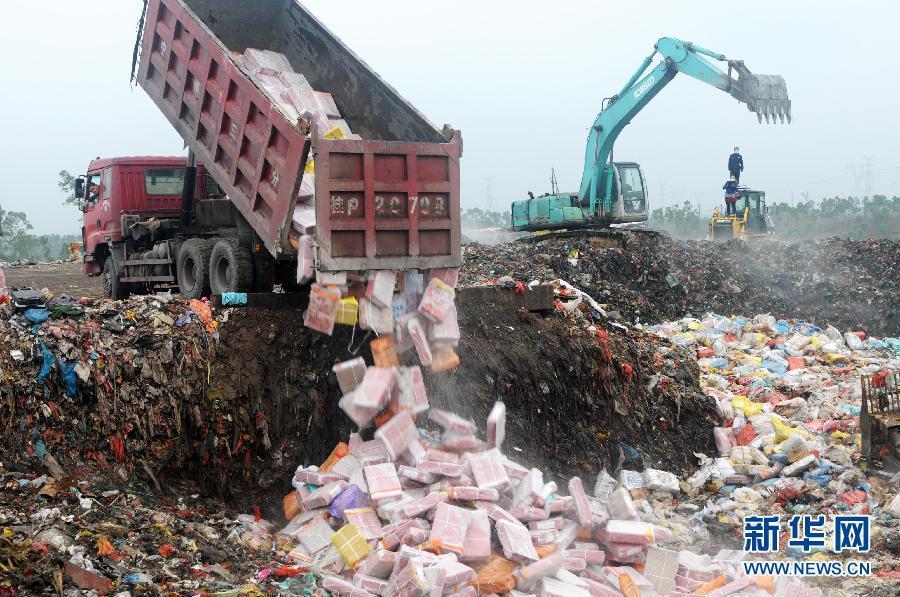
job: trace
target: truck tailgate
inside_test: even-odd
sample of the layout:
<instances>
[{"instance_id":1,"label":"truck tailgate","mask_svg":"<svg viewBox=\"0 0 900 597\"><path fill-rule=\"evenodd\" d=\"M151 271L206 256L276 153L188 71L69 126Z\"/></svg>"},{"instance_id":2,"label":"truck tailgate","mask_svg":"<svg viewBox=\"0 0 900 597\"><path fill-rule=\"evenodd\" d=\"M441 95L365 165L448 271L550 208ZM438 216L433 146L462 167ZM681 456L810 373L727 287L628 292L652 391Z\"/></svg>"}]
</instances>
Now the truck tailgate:
<instances>
[{"instance_id":1,"label":"truck tailgate","mask_svg":"<svg viewBox=\"0 0 900 597\"><path fill-rule=\"evenodd\" d=\"M458 134L450 144L386 141L316 140L315 146L317 239L319 244L318 267L324 271L458 267L460 263L459 186L459 166L460 142Z\"/></svg>"}]
</instances>

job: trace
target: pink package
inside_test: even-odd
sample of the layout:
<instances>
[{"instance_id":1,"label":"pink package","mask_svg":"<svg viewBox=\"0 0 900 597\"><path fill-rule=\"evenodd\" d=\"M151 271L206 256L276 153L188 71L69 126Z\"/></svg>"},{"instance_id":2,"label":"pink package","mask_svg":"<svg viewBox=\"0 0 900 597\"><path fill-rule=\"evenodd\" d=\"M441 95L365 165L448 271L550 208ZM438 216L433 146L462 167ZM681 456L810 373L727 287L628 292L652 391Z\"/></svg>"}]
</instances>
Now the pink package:
<instances>
[{"instance_id":1,"label":"pink package","mask_svg":"<svg viewBox=\"0 0 900 597\"><path fill-rule=\"evenodd\" d=\"M305 236L315 235L316 218L315 213L315 205L311 202L298 202L295 207L292 217L293 228Z\"/></svg>"},{"instance_id":2,"label":"pink package","mask_svg":"<svg viewBox=\"0 0 900 597\"><path fill-rule=\"evenodd\" d=\"M276 73L282 71L289 72L293 72L291 65L287 58L282 54L270 50L247 48L241 57L241 62L253 75L257 75L261 72Z\"/></svg>"},{"instance_id":3,"label":"pink package","mask_svg":"<svg viewBox=\"0 0 900 597\"><path fill-rule=\"evenodd\" d=\"M508 486L510 483L505 467L503 465L503 457L496 448L482 453L472 454L469 455L469 460L472 470L472 474L479 488L494 488L499 489Z\"/></svg>"},{"instance_id":4,"label":"pink package","mask_svg":"<svg viewBox=\"0 0 900 597\"><path fill-rule=\"evenodd\" d=\"M317 284L313 284L310 291L309 306L304 317L304 323L306 327L327 335L332 335L337 314L338 302L341 298L340 292L331 288L322 287Z\"/></svg>"},{"instance_id":5,"label":"pink package","mask_svg":"<svg viewBox=\"0 0 900 597\"><path fill-rule=\"evenodd\" d=\"M535 546L539 546L548 545L556 542L560 536L557 530L544 530L542 531L529 531L532 542Z\"/></svg>"},{"instance_id":6,"label":"pink package","mask_svg":"<svg viewBox=\"0 0 900 597\"><path fill-rule=\"evenodd\" d=\"M341 389L342 393L346 394L352 391L361 384L365 375L367 368L365 361L361 356L354 359L335 364L332 369L336 376Z\"/></svg>"},{"instance_id":7,"label":"pink package","mask_svg":"<svg viewBox=\"0 0 900 597\"><path fill-rule=\"evenodd\" d=\"M320 487L314 491L302 501L303 506L309 510L323 507L328 505L343 491L348 487L347 481L339 480Z\"/></svg>"},{"instance_id":8,"label":"pink package","mask_svg":"<svg viewBox=\"0 0 900 597\"><path fill-rule=\"evenodd\" d=\"M491 533L490 524L487 512L483 510L474 510L469 512L470 520L469 526L467 530L462 553L459 560L469 562L487 561L492 556L491 543Z\"/></svg>"},{"instance_id":9,"label":"pink package","mask_svg":"<svg viewBox=\"0 0 900 597\"><path fill-rule=\"evenodd\" d=\"M434 545L444 550L458 554L462 553L467 530L471 520L467 510L442 502L437 507L430 535L430 539Z\"/></svg>"},{"instance_id":10,"label":"pink package","mask_svg":"<svg viewBox=\"0 0 900 597\"><path fill-rule=\"evenodd\" d=\"M570 496L556 496L555 498L549 501L546 507L550 513L570 513L575 511L574 499Z\"/></svg>"},{"instance_id":11,"label":"pink package","mask_svg":"<svg viewBox=\"0 0 900 597\"><path fill-rule=\"evenodd\" d=\"M496 523L496 529L497 535L503 547L504 557L510 560L521 563L530 563L539 559L528 530L524 526L519 523L512 523L506 520L501 520Z\"/></svg>"},{"instance_id":12,"label":"pink package","mask_svg":"<svg viewBox=\"0 0 900 597\"><path fill-rule=\"evenodd\" d=\"M388 270L380 270L369 276L366 292L366 297L376 305L380 307L391 307L394 288L396 281L396 272Z\"/></svg>"},{"instance_id":13,"label":"pink package","mask_svg":"<svg viewBox=\"0 0 900 597\"><path fill-rule=\"evenodd\" d=\"M728 456L731 452L733 448L737 446L737 441L733 429L729 427L729 428L716 427L714 430L714 436L715 442L721 456Z\"/></svg>"},{"instance_id":14,"label":"pink package","mask_svg":"<svg viewBox=\"0 0 900 597\"><path fill-rule=\"evenodd\" d=\"M378 440L364 441L358 446L356 455L364 466L379 464L383 464L390 461L383 443Z\"/></svg>"},{"instance_id":15,"label":"pink package","mask_svg":"<svg viewBox=\"0 0 900 597\"><path fill-rule=\"evenodd\" d=\"M379 517L373 508L361 508L349 509L344 511L344 516L348 523L352 523L367 541L382 537L383 532Z\"/></svg>"},{"instance_id":16,"label":"pink package","mask_svg":"<svg viewBox=\"0 0 900 597\"><path fill-rule=\"evenodd\" d=\"M453 487L467 487L474 486L474 480L470 477L464 472L458 477L453 477L448 479Z\"/></svg>"},{"instance_id":17,"label":"pink package","mask_svg":"<svg viewBox=\"0 0 900 597\"><path fill-rule=\"evenodd\" d=\"M448 345L457 347L460 339L460 330L457 311L455 304L452 304L443 321L433 323L431 329L431 339L435 344Z\"/></svg>"},{"instance_id":18,"label":"pink package","mask_svg":"<svg viewBox=\"0 0 900 597\"><path fill-rule=\"evenodd\" d=\"M314 275L314 271L313 238L309 236L301 236L299 241L298 260L298 264L296 278L297 284L304 284L310 281Z\"/></svg>"},{"instance_id":19,"label":"pink package","mask_svg":"<svg viewBox=\"0 0 900 597\"><path fill-rule=\"evenodd\" d=\"M398 469L398 473L400 477L412 480L424 484L429 484L435 482L436 478L434 474L423 471L417 468L401 465Z\"/></svg>"},{"instance_id":20,"label":"pink package","mask_svg":"<svg viewBox=\"0 0 900 597\"><path fill-rule=\"evenodd\" d=\"M416 527L410 527L407 531L405 537L404 535L403 543L411 545L420 545L428 540L430 534L430 530Z\"/></svg>"},{"instance_id":21,"label":"pink package","mask_svg":"<svg viewBox=\"0 0 900 597\"><path fill-rule=\"evenodd\" d=\"M294 476L294 481L301 483L307 483L321 487L330 483L333 483L342 479L339 475L330 472L324 473L320 471L309 469L301 466L296 469Z\"/></svg>"},{"instance_id":22,"label":"pink package","mask_svg":"<svg viewBox=\"0 0 900 597\"><path fill-rule=\"evenodd\" d=\"M458 463L440 462L424 460L420 462L417 468L422 471L448 477L457 477L461 475L463 470L462 465Z\"/></svg>"},{"instance_id":23,"label":"pink package","mask_svg":"<svg viewBox=\"0 0 900 597\"><path fill-rule=\"evenodd\" d=\"M542 520L530 521L528 524L529 529L533 531L562 530L564 520L560 518L549 518Z\"/></svg>"},{"instance_id":24,"label":"pink package","mask_svg":"<svg viewBox=\"0 0 900 597\"><path fill-rule=\"evenodd\" d=\"M407 519L385 526L381 529L382 537L378 548L394 552L400 544L402 538L410 527L417 526L420 528L427 528L427 523L418 519Z\"/></svg>"},{"instance_id":25,"label":"pink package","mask_svg":"<svg viewBox=\"0 0 900 597\"><path fill-rule=\"evenodd\" d=\"M564 557L563 562L563 567L564 569L574 573L579 573L585 570L587 563L584 558L576 557Z\"/></svg>"},{"instance_id":26,"label":"pink package","mask_svg":"<svg viewBox=\"0 0 900 597\"><path fill-rule=\"evenodd\" d=\"M445 586L452 586L464 583L468 583L476 578L476 572L470 567L457 561L451 560L438 561L434 566L444 569L446 571Z\"/></svg>"},{"instance_id":27,"label":"pink package","mask_svg":"<svg viewBox=\"0 0 900 597\"><path fill-rule=\"evenodd\" d=\"M531 506L523 506L514 507L509 512L518 519L523 522L539 521L548 519L550 513L544 509Z\"/></svg>"},{"instance_id":28,"label":"pink package","mask_svg":"<svg viewBox=\"0 0 900 597\"><path fill-rule=\"evenodd\" d=\"M387 589L388 581L384 579L370 576L359 572L356 572L353 577L353 582L356 589L359 590L364 591L371 595L381 595Z\"/></svg>"},{"instance_id":29,"label":"pink package","mask_svg":"<svg viewBox=\"0 0 900 597\"><path fill-rule=\"evenodd\" d=\"M431 461L442 462L459 463L460 459L459 455L453 452L432 448L426 450L426 459Z\"/></svg>"},{"instance_id":30,"label":"pink package","mask_svg":"<svg viewBox=\"0 0 900 597\"><path fill-rule=\"evenodd\" d=\"M313 104L313 107L316 112L332 119L339 119L341 115L337 107L331 94L324 92L313 91L309 94L309 98Z\"/></svg>"},{"instance_id":31,"label":"pink package","mask_svg":"<svg viewBox=\"0 0 900 597\"><path fill-rule=\"evenodd\" d=\"M605 554L598 547L595 549L587 549L579 548L564 550L563 553L564 557L569 558L578 558L584 560L588 565L592 564L599 565L603 563L605 559Z\"/></svg>"},{"instance_id":32,"label":"pink package","mask_svg":"<svg viewBox=\"0 0 900 597\"><path fill-rule=\"evenodd\" d=\"M586 583L588 591L592 597L621 597L622 593L616 589L611 587L603 582L599 582L596 580L582 576L582 581Z\"/></svg>"},{"instance_id":33,"label":"pink package","mask_svg":"<svg viewBox=\"0 0 900 597\"><path fill-rule=\"evenodd\" d=\"M608 502L608 509L611 518L621 520L639 520L638 512L634 504L629 491L622 486L613 491Z\"/></svg>"},{"instance_id":34,"label":"pink package","mask_svg":"<svg viewBox=\"0 0 900 597\"><path fill-rule=\"evenodd\" d=\"M569 479L568 486L570 494L574 499L576 515L578 521L581 525L589 528L593 526L593 517L590 509L590 505L586 496L581 479L577 477Z\"/></svg>"},{"instance_id":35,"label":"pink package","mask_svg":"<svg viewBox=\"0 0 900 597\"><path fill-rule=\"evenodd\" d=\"M498 522L502 520L521 525L521 522L513 515L498 505L491 502L484 502L480 501L475 504L477 508L485 510L490 518Z\"/></svg>"},{"instance_id":36,"label":"pink package","mask_svg":"<svg viewBox=\"0 0 900 597\"><path fill-rule=\"evenodd\" d=\"M432 322L442 322L446 317L455 299L455 294L454 289L433 277L426 288L418 309L421 314Z\"/></svg>"},{"instance_id":37,"label":"pink package","mask_svg":"<svg viewBox=\"0 0 900 597\"><path fill-rule=\"evenodd\" d=\"M509 477L513 479L520 480L524 478L528 473L528 469L504 457L503 462L504 467L506 470Z\"/></svg>"},{"instance_id":38,"label":"pink package","mask_svg":"<svg viewBox=\"0 0 900 597\"><path fill-rule=\"evenodd\" d=\"M557 493L558 489L557 485L553 480L544 485L536 495L533 495L534 504L540 507L544 507L550 499L553 496Z\"/></svg>"},{"instance_id":39,"label":"pink package","mask_svg":"<svg viewBox=\"0 0 900 597\"><path fill-rule=\"evenodd\" d=\"M425 329L418 319L409 319L407 326L407 331L414 345L421 364L425 366L430 366L432 362L432 352Z\"/></svg>"},{"instance_id":40,"label":"pink package","mask_svg":"<svg viewBox=\"0 0 900 597\"><path fill-rule=\"evenodd\" d=\"M610 518L606 505L602 501L589 497L588 500L592 516L594 526L598 528L604 527Z\"/></svg>"},{"instance_id":41,"label":"pink package","mask_svg":"<svg viewBox=\"0 0 900 597\"><path fill-rule=\"evenodd\" d=\"M444 479L440 481L430 485L426 488L429 492L434 491L449 491L453 487L447 479Z\"/></svg>"},{"instance_id":42,"label":"pink package","mask_svg":"<svg viewBox=\"0 0 900 597\"><path fill-rule=\"evenodd\" d=\"M395 369L389 368L369 367L362 382L355 392L354 404L360 408L380 410L385 407L397 383L397 374Z\"/></svg>"},{"instance_id":43,"label":"pink package","mask_svg":"<svg viewBox=\"0 0 900 597\"><path fill-rule=\"evenodd\" d=\"M478 451L484 449L484 443L473 435L465 434L460 434L452 432L445 432L442 436L441 441L444 448L448 450L463 451Z\"/></svg>"},{"instance_id":44,"label":"pink package","mask_svg":"<svg viewBox=\"0 0 900 597\"><path fill-rule=\"evenodd\" d=\"M305 527L298 531L297 538L309 554L314 554L330 545L334 532L325 520L321 516L317 516Z\"/></svg>"},{"instance_id":45,"label":"pink package","mask_svg":"<svg viewBox=\"0 0 900 597\"><path fill-rule=\"evenodd\" d=\"M431 510L448 499L447 495L442 492L430 492L427 496L423 497L403 506L399 512L401 516L408 518L419 516Z\"/></svg>"},{"instance_id":46,"label":"pink package","mask_svg":"<svg viewBox=\"0 0 900 597\"><path fill-rule=\"evenodd\" d=\"M663 527L640 521L610 520L603 532L603 542L607 544L612 543L623 543L639 545L648 545L653 543L666 541L671 538L671 531Z\"/></svg>"},{"instance_id":47,"label":"pink package","mask_svg":"<svg viewBox=\"0 0 900 597\"><path fill-rule=\"evenodd\" d=\"M605 542L606 548L611 560L624 564L639 563L645 562L646 554L645 546L625 543Z\"/></svg>"},{"instance_id":48,"label":"pink package","mask_svg":"<svg viewBox=\"0 0 900 597\"><path fill-rule=\"evenodd\" d=\"M543 577L556 575L562 567L563 563L563 555L559 552L554 552L546 557L521 568L518 585L519 590L526 590Z\"/></svg>"},{"instance_id":49,"label":"pink package","mask_svg":"<svg viewBox=\"0 0 900 597\"><path fill-rule=\"evenodd\" d=\"M477 429L475 423L451 412L432 408L428 413L428 418L443 427L446 431L450 431L461 434L474 434Z\"/></svg>"},{"instance_id":50,"label":"pink package","mask_svg":"<svg viewBox=\"0 0 900 597\"><path fill-rule=\"evenodd\" d=\"M359 315L359 326L364 329L371 330L379 334L392 334L394 325L393 322L393 312L391 307L379 307L367 298L362 298L358 300Z\"/></svg>"},{"instance_id":51,"label":"pink package","mask_svg":"<svg viewBox=\"0 0 900 597\"><path fill-rule=\"evenodd\" d=\"M397 475L395 467L393 463L386 463L382 464L365 466L364 471L369 491L370 498L376 503L393 498L399 497L402 492L399 479Z\"/></svg>"},{"instance_id":52,"label":"pink package","mask_svg":"<svg viewBox=\"0 0 900 597\"><path fill-rule=\"evenodd\" d=\"M378 413L378 409L363 408L356 406L357 393L360 389L358 388L343 396L339 401L339 406L351 420L361 429L367 427L372 420Z\"/></svg>"},{"instance_id":53,"label":"pink package","mask_svg":"<svg viewBox=\"0 0 900 597\"><path fill-rule=\"evenodd\" d=\"M519 506L528 506L532 505L534 496L539 494L544 484L542 471L536 468L531 468L525 478L518 483L513 496L512 505L513 509Z\"/></svg>"},{"instance_id":54,"label":"pink package","mask_svg":"<svg viewBox=\"0 0 900 597\"><path fill-rule=\"evenodd\" d=\"M496 402L491 411L487 419L486 433L487 437L487 448L500 448L505 438L506 410L505 403L501 402Z\"/></svg>"},{"instance_id":55,"label":"pink package","mask_svg":"<svg viewBox=\"0 0 900 597\"><path fill-rule=\"evenodd\" d=\"M436 278L448 286L455 289L458 283L459 272L459 268L436 268L430 270L428 273L428 280Z\"/></svg>"},{"instance_id":56,"label":"pink package","mask_svg":"<svg viewBox=\"0 0 900 597\"><path fill-rule=\"evenodd\" d=\"M322 584L323 588L332 593L340 595L349 595L355 588L353 583L345 579L339 577L327 575L323 577Z\"/></svg>"},{"instance_id":57,"label":"pink package","mask_svg":"<svg viewBox=\"0 0 900 597\"><path fill-rule=\"evenodd\" d=\"M418 433L414 422L408 411L401 411L393 416L390 420L379 428L375 433L375 437L383 442L388 454L392 460L396 460L399 456L405 452L410 444L418 439Z\"/></svg>"},{"instance_id":58,"label":"pink package","mask_svg":"<svg viewBox=\"0 0 900 597\"><path fill-rule=\"evenodd\" d=\"M462 501L497 501L500 495L496 489L486 489L470 486L455 486L450 489L449 495L451 499Z\"/></svg>"},{"instance_id":59,"label":"pink package","mask_svg":"<svg viewBox=\"0 0 900 597\"><path fill-rule=\"evenodd\" d=\"M412 367L403 367L398 370L398 404L402 410L407 410L414 414L418 414L428 410L429 404L422 373L420 367L416 366Z\"/></svg>"}]
</instances>

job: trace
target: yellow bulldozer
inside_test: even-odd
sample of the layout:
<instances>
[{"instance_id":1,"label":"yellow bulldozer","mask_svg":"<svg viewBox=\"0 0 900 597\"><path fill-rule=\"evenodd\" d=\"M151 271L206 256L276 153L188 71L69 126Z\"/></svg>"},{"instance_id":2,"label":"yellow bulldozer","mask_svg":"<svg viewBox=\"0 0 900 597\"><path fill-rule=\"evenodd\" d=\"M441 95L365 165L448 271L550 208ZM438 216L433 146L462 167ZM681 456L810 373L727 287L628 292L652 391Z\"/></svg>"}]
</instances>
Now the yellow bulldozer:
<instances>
[{"instance_id":1,"label":"yellow bulldozer","mask_svg":"<svg viewBox=\"0 0 900 597\"><path fill-rule=\"evenodd\" d=\"M766 204L765 192L742 187L738 191L735 215L725 215L716 207L710 220L707 240L722 242L736 239L747 240L762 238L773 238L775 234L775 227Z\"/></svg>"}]
</instances>

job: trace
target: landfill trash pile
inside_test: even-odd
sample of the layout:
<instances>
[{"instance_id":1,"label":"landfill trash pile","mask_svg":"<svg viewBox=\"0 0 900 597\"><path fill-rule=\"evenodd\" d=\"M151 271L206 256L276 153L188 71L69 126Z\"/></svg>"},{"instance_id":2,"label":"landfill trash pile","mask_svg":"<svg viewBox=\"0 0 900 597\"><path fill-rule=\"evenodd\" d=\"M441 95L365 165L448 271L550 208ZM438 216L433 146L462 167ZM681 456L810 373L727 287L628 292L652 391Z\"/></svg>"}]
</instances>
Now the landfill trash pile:
<instances>
[{"instance_id":1,"label":"landfill trash pile","mask_svg":"<svg viewBox=\"0 0 900 597\"><path fill-rule=\"evenodd\" d=\"M820 515L851 514L872 515L871 550L865 558L878 567L878 576L896 582L900 577L900 478L870 472L860 460L860 376L900 368L900 338L875 338L858 330L840 331L831 325L823 329L809 323L761 315L748 319L709 314L700 319L686 318L648 328L676 345L695 348L704 392L716 400L721 424L714 430L717 454L697 454L701 468L680 483L687 495L706 498L692 518L708 526L739 531L746 516L780 515L785 519L798 514ZM782 545L782 555L816 558L835 557L824 548L833 545L831 533L821 547L805 553L800 547ZM872 449L876 462L896 448L890 445ZM888 437L889 444L900 444L896 435Z\"/></svg>"},{"instance_id":2,"label":"landfill trash pile","mask_svg":"<svg viewBox=\"0 0 900 597\"><path fill-rule=\"evenodd\" d=\"M490 246L473 244L465 247L460 286L490 284L507 275L516 282L549 281L561 278L592 295L613 317L635 322L655 323L688 315L699 316L709 311L728 314L771 313L777 317L797 318L843 329L861 329L876 335L898 335L900 321L900 242L888 240L868 240L858 241L833 239L787 243L777 241L713 243L696 241L674 241L662 235L649 241L630 231L614 231L614 240L621 240L625 247L608 247L585 239L559 238L534 243L518 242Z\"/></svg>"}]
</instances>

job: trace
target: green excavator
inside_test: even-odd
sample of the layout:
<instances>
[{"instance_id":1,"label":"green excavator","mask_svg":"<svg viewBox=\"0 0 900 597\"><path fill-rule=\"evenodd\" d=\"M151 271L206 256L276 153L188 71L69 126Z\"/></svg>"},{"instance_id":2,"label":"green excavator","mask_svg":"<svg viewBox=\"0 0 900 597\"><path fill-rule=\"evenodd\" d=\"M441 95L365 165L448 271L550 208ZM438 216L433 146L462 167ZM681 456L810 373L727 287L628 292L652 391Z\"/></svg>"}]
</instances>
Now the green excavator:
<instances>
[{"instance_id":1,"label":"green excavator","mask_svg":"<svg viewBox=\"0 0 900 597\"><path fill-rule=\"evenodd\" d=\"M612 225L642 222L648 220L649 208L646 180L640 165L634 162L617 162L612 160L614 142L625 126L679 73L686 74L726 92L757 114L760 122L791 121L791 104L783 77L775 75L753 75L740 60L728 60L724 55L712 52L694 44L668 37L658 40L653 50L618 94L604 100L601 111L592 126L588 137L581 185L578 192L554 192L535 197L531 192L528 199L514 202L511 209L512 229L516 231L542 231L591 227L602 228ZM651 70L647 71L657 54L662 58ZM717 62L727 66L727 71L720 68Z\"/></svg>"}]
</instances>

